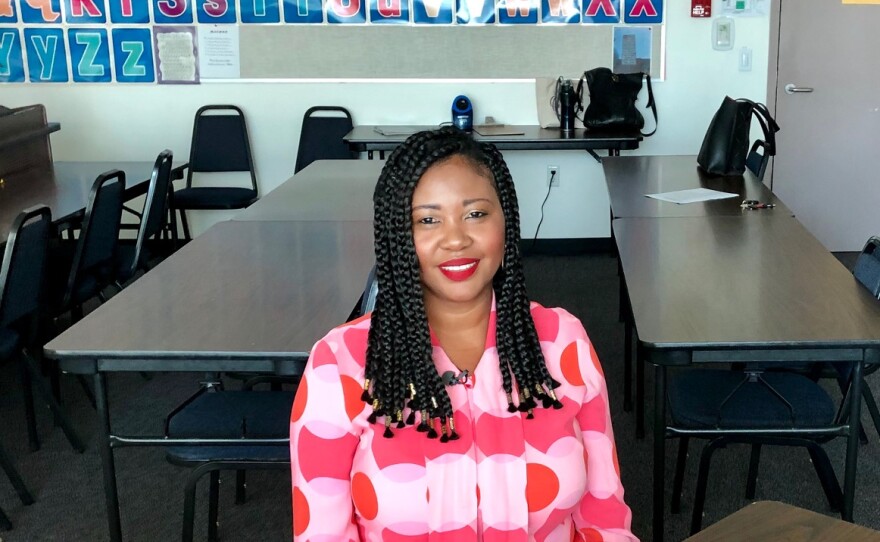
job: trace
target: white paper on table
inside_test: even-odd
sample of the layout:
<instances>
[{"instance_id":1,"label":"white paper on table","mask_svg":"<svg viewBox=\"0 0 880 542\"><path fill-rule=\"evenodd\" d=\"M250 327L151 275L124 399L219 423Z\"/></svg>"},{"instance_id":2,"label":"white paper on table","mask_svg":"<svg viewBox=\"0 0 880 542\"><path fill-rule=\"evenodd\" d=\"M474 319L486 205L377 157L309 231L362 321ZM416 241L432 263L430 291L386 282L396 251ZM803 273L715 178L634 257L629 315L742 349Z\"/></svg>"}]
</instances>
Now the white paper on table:
<instances>
[{"instance_id":1,"label":"white paper on table","mask_svg":"<svg viewBox=\"0 0 880 542\"><path fill-rule=\"evenodd\" d=\"M690 189L654 194L646 194L646 197L679 204L693 203L734 197L738 197L740 194L724 192L703 188Z\"/></svg>"}]
</instances>

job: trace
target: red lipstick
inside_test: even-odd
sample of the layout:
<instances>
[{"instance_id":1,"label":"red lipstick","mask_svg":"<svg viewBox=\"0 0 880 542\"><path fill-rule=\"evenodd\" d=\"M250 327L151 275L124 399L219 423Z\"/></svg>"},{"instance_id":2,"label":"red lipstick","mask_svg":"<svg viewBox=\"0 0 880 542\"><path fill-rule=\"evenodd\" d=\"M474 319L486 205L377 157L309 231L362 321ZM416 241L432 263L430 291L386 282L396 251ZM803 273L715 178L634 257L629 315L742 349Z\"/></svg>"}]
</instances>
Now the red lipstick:
<instances>
[{"instance_id":1,"label":"red lipstick","mask_svg":"<svg viewBox=\"0 0 880 542\"><path fill-rule=\"evenodd\" d=\"M448 278L454 281L463 281L471 277L476 271L479 264L479 259L467 258L457 258L442 263L439 266L440 271Z\"/></svg>"}]
</instances>

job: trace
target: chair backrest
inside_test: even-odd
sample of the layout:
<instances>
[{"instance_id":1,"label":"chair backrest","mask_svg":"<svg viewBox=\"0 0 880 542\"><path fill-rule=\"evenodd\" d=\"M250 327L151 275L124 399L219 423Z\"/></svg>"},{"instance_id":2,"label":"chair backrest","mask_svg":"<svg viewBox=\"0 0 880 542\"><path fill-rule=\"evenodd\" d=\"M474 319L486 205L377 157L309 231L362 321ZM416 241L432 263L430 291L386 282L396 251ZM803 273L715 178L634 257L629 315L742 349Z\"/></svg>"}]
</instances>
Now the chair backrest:
<instances>
[{"instance_id":1,"label":"chair backrest","mask_svg":"<svg viewBox=\"0 0 880 542\"><path fill-rule=\"evenodd\" d=\"M295 169L295 174L316 160L327 159L357 159L357 153L350 150L342 139L353 127L353 121L350 113L346 108L335 106L316 106L308 109L304 116L300 136ZM327 116L320 113L337 113L333 116Z\"/></svg>"},{"instance_id":2,"label":"chair backrest","mask_svg":"<svg viewBox=\"0 0 880 542\"><path fill-rule=\"evenodd\" d=\"M362 295L360 310L360 316L366 314L374 309L378 292L378 283L376 273L376 266L374 265L371 269L368 275L364 291Z\"/></svg>"},{"instance_id":3,"label":"chair backrest","mask_svg":"<svg viewBox=\"0 0 880 542\"><path fill-rule=\"evenodd\" d=\"M87 275L105 274L109 280L115 261L120 229L126 180L125 173L119 170L110 170L98 176L92 187L64 296L63 306L67 306L78 282Z\"/></svg>"},{"instance_id":4,"label":"chair backrest","mask_svg":"<svg viewBox=\"0 0 880 542\"><path fill-rule=\"evenodd\" d=\"M868 240L859 256L853 269L853 276L870 291L876 298L880 299L880 237L874 236Z\"/></svg>"},{"instance_id":5,"label":"chair backrest","mask_svg":"<svg viewBox=\"0 0 880 542\"><path fill-rule=\"evenodd\" d=\"M161 232L166 223L168 215L171 174L173 155L172 151L166 149L159 154L154 165L145 201L135 246L135 253L131 263L130 274L131 276L147 262L142 261L145 257L144 246L147 240Z\"/></svg>"},{"instance_id":6,"label":"chair backrest","mask_svg":"<svg viewBox=\"0 0 880 542\"><path fill-rule=\"evenodd\" d=\"M232 105L206 105L197 110L194 120L187 178L187 187L192 187L193 173L249 172L253 189L257 191L257 185L245 115L239 107Z\"/></svg>"},{"instance_id":7,"label":"chair backrest","mask_svg":"<svg viewBox=\"0 0 880 542\"><path fill-rule=\"evenodd\" d=\"M40 205L25 210L17 216L9 233L0 270L0 327L5 327L26 317L38 315L41 305L51 223L51 210L46 206Z\"/></svg>"},{"instance_id":8,"label":"chair backrest","mask_svg":"<svg viewBox=\"0 0 880 542\"><path fill-rule=\"evenodd\" d=\"M746 167L757 177L759 181L763 181L764 174L770 157L769 149L768 145L765 141L758 139L753 144L746 158Z\"/></svg>"}]
</instances>

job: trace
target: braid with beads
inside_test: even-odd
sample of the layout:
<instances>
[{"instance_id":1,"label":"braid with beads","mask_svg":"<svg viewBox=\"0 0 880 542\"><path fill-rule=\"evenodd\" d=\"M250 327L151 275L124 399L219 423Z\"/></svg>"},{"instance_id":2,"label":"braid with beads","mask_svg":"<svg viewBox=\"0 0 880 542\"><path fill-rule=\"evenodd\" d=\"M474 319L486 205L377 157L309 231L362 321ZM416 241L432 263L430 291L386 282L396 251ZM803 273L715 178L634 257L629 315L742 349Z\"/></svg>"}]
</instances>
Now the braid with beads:
<instances>
[{"instance_id":1,"label":"braid with beads","mask_svg":"<svg viewBox=\"0 0 880 542\"><path fill-rule=\"evenodd\" d=\"M560 385L547 372L526 293L519 248L520 231L518 205L513 180L500 152L491 144L479 144L469 135L454 127L415 133L391 153L380 175L374 194L374 234L378 291L368 339L363 400L374 408L369 420L373 424L382 416L386 437L393 437L392 424L399 428L414 425L429 438L439 438L444 441L457 439L449 396L433 362L432 348L421 283L419 266L412 235L412 195L423 174L431 167L453 156L463 158L482 174L489 177L496 189L505 220L505 243L503 264L493 279L496 302L496 341L504 390L508 399L508 410L526 412L531 419L534 407L562 408L553 390Z\"/></svg>"}]
</instances>

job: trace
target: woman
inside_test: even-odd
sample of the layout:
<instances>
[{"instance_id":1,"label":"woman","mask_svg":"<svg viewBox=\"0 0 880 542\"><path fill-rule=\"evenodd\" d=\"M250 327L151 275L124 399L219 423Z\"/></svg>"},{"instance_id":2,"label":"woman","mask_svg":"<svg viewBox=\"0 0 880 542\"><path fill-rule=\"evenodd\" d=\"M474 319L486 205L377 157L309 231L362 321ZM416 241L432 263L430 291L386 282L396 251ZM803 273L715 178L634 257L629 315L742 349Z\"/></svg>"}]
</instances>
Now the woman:
<instances>
[{"instance_id":1,"label":"woman","mask_svg":"<svg viewBox=\"0 0 880 542\"><path fill-rule=\"evenodd\" d=\"M295 539L314 541L509 541L636 540L630 531L631 511L624 504L602 370L581 323L563 309L546 309L526 298L519 248L519 216L513 181L500 153L492 145L480 144L453 127L415 134L389 156L374 193L378 295L374 312L331 331L313 349L291 413L291 448Z\"/></svg>"}]
</instances>

